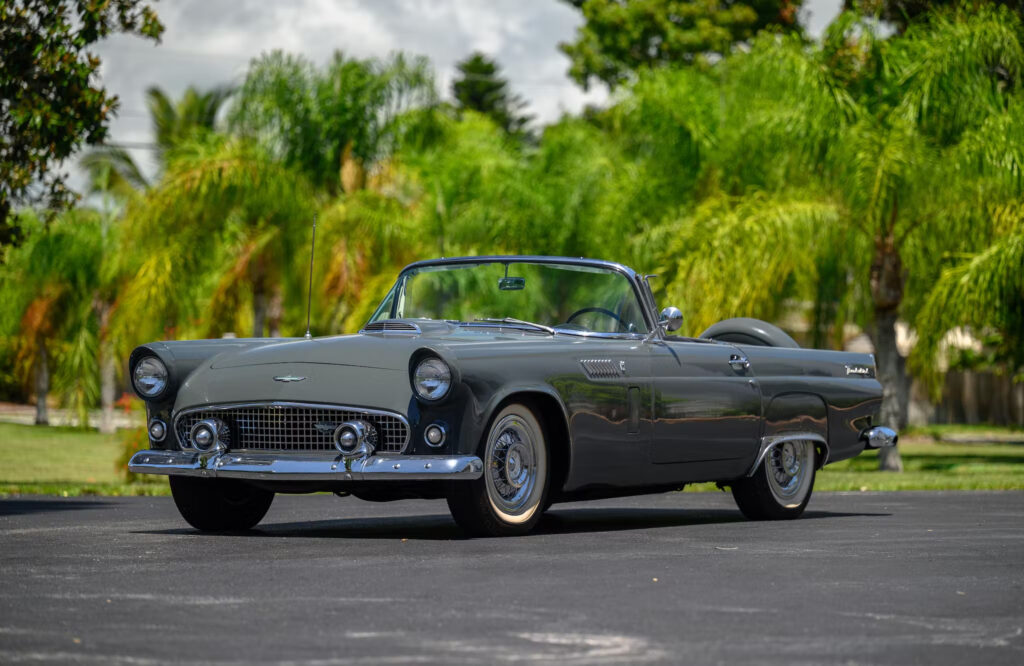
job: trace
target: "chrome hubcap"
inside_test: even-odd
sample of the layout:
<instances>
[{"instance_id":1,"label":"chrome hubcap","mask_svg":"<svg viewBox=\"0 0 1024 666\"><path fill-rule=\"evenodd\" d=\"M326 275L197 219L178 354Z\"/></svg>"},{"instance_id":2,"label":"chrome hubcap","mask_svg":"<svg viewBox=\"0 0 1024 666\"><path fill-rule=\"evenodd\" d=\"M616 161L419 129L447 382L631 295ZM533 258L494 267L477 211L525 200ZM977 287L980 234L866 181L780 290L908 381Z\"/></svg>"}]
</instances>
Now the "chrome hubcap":
<instances>
[{"instance_id":1,"label":"chrome hubcap","mask_svg":"<svg viewBox=\"0 0 1024 666\"><path fill-rule=\"evenodd\" d=\"M509 514L514 514L527 508L537 480L537 470L535 446L531 432L518 417L511 415L504 418L493 430L488 442L487 479L487 486L490 497L498 509Z\"/></svg>"},{"instance_id":2,"label":"chrome hubcap","mask_svg":"<svg viewBox=\"0 0 1024 666\"><path fill-rule=\"evenodd\" d=\"M506 456L504 477L507 483L512 487L517 489L522 487L528 479L529 470L524 460L528 459L530 455L521 442L517 442L509 448Z\"/></svg>"}]
</instances>

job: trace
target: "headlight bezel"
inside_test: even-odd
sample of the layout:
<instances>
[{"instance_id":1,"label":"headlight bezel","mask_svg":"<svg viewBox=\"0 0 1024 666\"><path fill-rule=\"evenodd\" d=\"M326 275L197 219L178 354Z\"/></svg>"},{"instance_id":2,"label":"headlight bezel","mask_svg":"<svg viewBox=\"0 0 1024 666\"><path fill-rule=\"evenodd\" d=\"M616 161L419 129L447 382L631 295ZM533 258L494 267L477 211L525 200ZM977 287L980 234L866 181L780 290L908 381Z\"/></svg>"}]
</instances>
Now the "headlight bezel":
<instances>
[{"instance_id":1,"label":"headlight bezel","mask_svg":"<svg viewBox=\"0 0 1024 666\"><path fill-rule=\"evenodd\" d=\"M455 374L450 364L436 354L421 354L411 363L410 382L414 393L418 399L428 403L437 403L450 396L455 382ZM421 383L425 379L429 381L439 381L443 386L443 390L439 392L424 388ZM429 371L421 373L421 369Z\"/></svg>"},{"instance_id":2,"label":"headlight bezel","mask_svg":"<svg viewBox=\"0 0 1024 666\"><path fill-rule=\"evenodd\" d=\"M139 358L131 368L131 380L132 386L138 396L144 400L151 401L155 400L166 394L171 382L170 371L165 362L158 356L154 354L148 354ZM157 390L146 392L140 385L140 369L151 367L156 363L157 370L146 377L155 377L162 382ZM159 369L162 369L162 379L160 379L160 373Z\"/></svg>"}]
</instances>

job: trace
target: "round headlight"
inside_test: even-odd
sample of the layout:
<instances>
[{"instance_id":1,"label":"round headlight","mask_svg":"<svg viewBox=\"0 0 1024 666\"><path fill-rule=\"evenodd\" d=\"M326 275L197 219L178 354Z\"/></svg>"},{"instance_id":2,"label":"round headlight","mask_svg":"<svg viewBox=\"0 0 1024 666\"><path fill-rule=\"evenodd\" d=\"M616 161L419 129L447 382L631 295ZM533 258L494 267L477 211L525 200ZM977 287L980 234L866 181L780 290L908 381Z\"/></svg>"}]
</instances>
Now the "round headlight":
<instances>
[{"instance_id":1,"label":"round headlight","mask_svg":"<svg viewBox=\"0 0 1024 666\"><path fill-rule=\"evenodd\" d=\"M167 386L168 378L168 372L164 363L155 356L147 356L136 364L133 375L133 386L141 398L152 398L161 394Z\"/></svg>"},{"instance_id":2,"label":"round headlight","mask_svg":"<svg viewBox=\"0 0 1024 666\"><path fill-rule=\"evenodd\" d=\"M427 357L416 366L413 375L413 385L417 394L425 400L438 400L447 394L451 386L451 370L441 359L434 357Z\"/></svg>"}]
</instances>

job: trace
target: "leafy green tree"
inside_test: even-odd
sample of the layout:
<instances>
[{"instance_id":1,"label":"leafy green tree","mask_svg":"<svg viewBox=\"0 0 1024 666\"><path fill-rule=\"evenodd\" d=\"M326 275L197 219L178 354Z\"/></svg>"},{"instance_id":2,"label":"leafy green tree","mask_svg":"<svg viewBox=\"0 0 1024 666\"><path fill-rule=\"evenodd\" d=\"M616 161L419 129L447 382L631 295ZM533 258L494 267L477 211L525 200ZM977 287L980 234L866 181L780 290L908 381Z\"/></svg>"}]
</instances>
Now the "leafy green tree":
<instances>
[{"instance_id":1,"label":"leafy green tree","mask_svg":"<svg viewBox=\"0 0 1024 666\"><path fill-rule=\"evenodd\" d=\"M366 168L389 153L402 133L402 115L408 109L434 105L436 98L432 76L425 60L421 58L410 60L399 54L387 61L350 59L338 51L324 69L318 69L305 59L276 51L253 61L240 91L231 118L231 125L239 135L257 140L286 165L300 171L315 185L333 194L358 190L365 186Z\"/></svg>"},{"instance_id":2,"label":"leafy green tree","mask_svg":"<svg viewBox=\"0 0 1024 666\"><path fill-rule=\"evenodd\" d=\"M254 336L277 335L281 328L282 302L286 297L302 302L305 271L298 267L307 259L308 228L317 202L303 176L274 159L258 144L218 134L185 143L169 153L163 180L130 204L125 214L127 228L126 251L136 262L128 269L131 276L120 295L115 325L116 336L125 339L181 335L209 336L251 325ZM140 320L140 312L151 315ZM246 318L244 304L250 305Z\"/></svg>"},{"instance_id":3,"label":"leafy green tree","mask_svg":"<svg viewBox=\"0 0 1024 666\"><path fill-rule=\"evenodd\" d=\"M732 52L736 45L748 41L761 29L772 26L789 31L798 31L797 16L803 0L748 0L741 2L730 0L564 0L581 11L585 22L577 31L576 42L560 44L560 48L571 60L569 75L586 90L592 78L602 81L613 88L629 80L638 69L668 65L705 64Z\"/></svg>"},{"instance_id":4,"label":"leafy green tree","mask_svg":"<svg viewBox=\"0 0 1024 666\"><path fill-rule=\"evenodd\" d=\"M993 206L1020 200L1019 146L1024 144L1019 115L1020 91L1003 83L1018 80L1024 67L1020 20L1005 9L988 6L974 12L941 11L910 27L904 36L883 43L871 35L870 26L848 16L836 24L824 48L809 50L797 39L758 38L750 53L729 58L711 77L689 73L652 75L637 87L639 116L632 127L664 127L677 117L680 139L703 164L695 186L704 189L699 206L683 208L668 242L669 295L685 299L697 284L701 300L716 306L692 311L697 330L723 316L771 312L787 295L840 304L832 311L823 310L837 332L849 318L865 326L872 338L884 393L881 422L900 428L905 424L909 385L897 339L897 320L912 321L939 274L937 258L949 253L982 251L993 238ZM720 102L711 116L698 114L686 102L717 94ZM898 452L888 451L880 456L884 468L899 468ZM838 67L833 67L836 54L852 46Z\"/></svg>"},{"instance_id":5,"label":"leafy green tree","mask_svg":"<svg viewBox=\"0 0 1024 666\"><path fill-rule=\"evenodd\" d=\"M98 359L100 378L101 432L112 432L114 428L114 402L117 397L118 359L124 357L136 341L134 337L126 337L124 329L113 326L117 313L119 292L132 277L133 264L130 249L121 247L118 231L124 226L112 220L104 237L104 259L94 299L94 306L99 324L93 353ZM231 91L226 88L216 88L204 93L189 87L178 102L174 102L158 87L150 87L146 94L151 116L158 162L158 177L165 171L170 153L187 142L200 139L214 130L218 114ZM101 195L105 201L104 210L110 210L118 204L117 215L122 212L125 203L147 191L152 185L126 149L114 146L101 146L86 153L81 160L89 175L89 192Z\"/></svg>"},{"instance_id":6,"label":"leafy green tree","mask_svg":"<svg viewBox=\"0 0 1024 666\"><path fill-rule=\"evenodd\" d=\"M95 78L101 61L87 49L99 40L115 32L135 34L158 41L163 28L152 8L141 0L115 0L99 3L82 0L11 0L0 4L0 244L11 240L12 229L7 223L12 206L23 200L44 199L56 209L66 208L74 198L65 185L65 176L54 170L84 144L100 144L106 136L108 119L117 108L117 98L96 85Z\"/></svg>"},{"instance_id":7,"label":"leafy green tree","mask_svg":"<svg viewBox=\"0 0 1024 666\"><path fill-rule=\"evenodd\" d=\"M983 4L975 0L951 0L844 0L843 5L847 11L857 11L866 15L875 16L897 27L900 32L904 32L911 22L921 17L928 12L941 7L953 7L966 4L973 5ZM1024 3L1020 0L985 0L994 4L1004 5L1024 17Z\"/></svg>"},{"instance_id":8,"label":"leafy green tree","mask_svg":"<svg viewBox=\"0 0 1024 666\"><path fill-rule=\"evenodd\" d=\"M916 328L920 337L911 358L912 366L929 385L935 398L939 398L944 357L943 340L950 331L962 327L981 337L988 333L995 333L999 342L995 357L1004 361L1011 375L1021 373L1024 368L1024 209L1018 204L992 211L1003 227L989 247L977 252L949 257L938 280L925 301L916 319Z\"/></svg>"},{"instance_id":9,"label":"leafy green tree","mask_svg":"<svg viewBox=\"0 0 1024 666\"><path fill-rule=\"evenodd\" d=\"M510 134L522 134L532 117L521 112L528 105L522 98L510 92L507 80L500 75L499 67L495 61L481 52L475 52L455 65L459 74L452 84L452 94L456 101L457 108L473 110L489 117L500 127Z\"/></svg>"},{"instance_id":10,"label":"leafy green tree","mask_svg":"<svg viewBox=\"0 0 1024 666\"><path fill-rule=\"evenodd\" d=\"M458 115L442 110L428 114L426 140L407 140L365 190L331 203L321 214L318 235L318 253L313 308L320 330L353 330L363 324L393 280L397 267L425 256L464 254L537 253L615 257L627 261L623 238L632 233L635 218L627 214L631 200L621 155L601 130L586 122L569 119L547 129L536 150L525 151L490 119L470 110Z\"/></svg>"},{"instance_id":11,"label":"leafy green tree","mask_svg":"<svg viewBox=\"0 0 1024 666\"><path fill-rule=\"evenodd\" d=\"M102 216L90 211L75 210L63 214L46 228L31 214L21 214L19 222L25 229L25 241L20 246L9 248L4 265L0 269L0 293L4 294L0 308L0 333L13 344L17 375L31 385L36 398L36 424L48 424L47 399L52 387L66 406L71 407L83 427L88 426L88 408L95 403L99 392L98 339L101 323L96 300L102 289L104 261L109 258L107 236L110 231Z\"/></svg>"},{"instance_id":12,"label":"leafy green tree","mask_svg":"<svg viewBox=\"0 0 1024 666\"><path fill-rule=\"evenodd\" d=\"M228 87L218 87L204 92L190 86L178 101L174 101L159 87L153 86L146 90L147 105L150 115L159 174L166 168L167 153L177 146L196 138L200 134L214 131L218 116L233 91ZM89 174L89 192L94 193L108 193L122 200L152 185L126 149L116 146L101 146L86 153L80 162Z\"/></svg>"}]
</instances>

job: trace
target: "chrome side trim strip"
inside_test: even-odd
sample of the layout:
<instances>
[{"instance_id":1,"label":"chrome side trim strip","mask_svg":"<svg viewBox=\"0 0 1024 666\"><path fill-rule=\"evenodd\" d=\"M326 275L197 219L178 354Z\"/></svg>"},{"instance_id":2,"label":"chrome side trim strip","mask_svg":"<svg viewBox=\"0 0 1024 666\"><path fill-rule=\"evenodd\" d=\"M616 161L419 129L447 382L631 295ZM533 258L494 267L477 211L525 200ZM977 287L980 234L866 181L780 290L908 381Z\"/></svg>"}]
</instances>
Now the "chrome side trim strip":
<instances>
[{"instance_id":1,"label":"chrome side trim strip","mask_svg":"<svg viewBox=\"0 0 1024 666\"><path fill-rule=\"evenodd\" d=\"M142 474L175 475L258 480L306 481L470 480L479 478L483 471L483 464L477 456L377 455L347 460L344 456L325 456L231 453L200 454L193 451L145 450L135 454L129 462L131 472Z\"/></svg>"},{"instance_id":2,"label":"chrome side trim strip","mask_svg":"<svg viewBox=\"0 0 1024 666\"><path fill-rule=\"evenodd\" d=\"M402 453L407 450L411 436L411 429L407 418L398 412L362 407L323 403L282 401L254 401L247 402L212 404L205 404L183 408L174 414L173 425L176 439L177 437L179 420L186 415L197 412L252 408L282 408L289 407L356 412L364 414L390 417L399 419L405 427L406 433L402 448L398 453ZM188 445L179 441L179 445Z\"/></svg>"},{"instance_id":3,"label":"chrome side trim strip","mask_svg":"<svg viewBox=\"0 0 1024 666\"><path fill-rule=\"evenodd\" d=\"M828 444L825 438L818 434L817 433L789 433L771 436L762 437L758 454L749 470L746 474L747 477L753 476L756 471L770 450L779 444L790 441L811 441L821 445L823 452L818 469L827 464L829 457L829 449Z\"/></svg>"}]
</instances>

